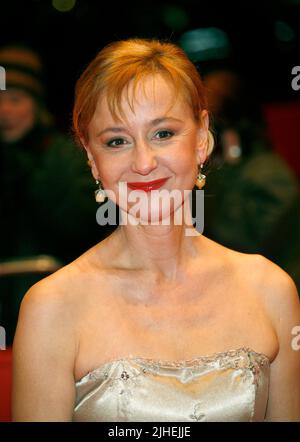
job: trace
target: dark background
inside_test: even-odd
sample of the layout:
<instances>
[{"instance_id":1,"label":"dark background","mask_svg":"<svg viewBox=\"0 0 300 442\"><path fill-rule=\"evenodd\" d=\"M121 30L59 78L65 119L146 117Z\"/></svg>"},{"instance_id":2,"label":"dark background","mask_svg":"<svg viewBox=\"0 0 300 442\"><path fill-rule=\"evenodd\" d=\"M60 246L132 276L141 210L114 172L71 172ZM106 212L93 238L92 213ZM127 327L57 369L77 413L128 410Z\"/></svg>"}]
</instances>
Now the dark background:
<instances>
[{"instance_id":1,"label":"dark background","mask_svg":"<svg viewBox=\"0 0 300 442\"><path fill-rule=\"evenodd\" d=\"M60 129L69 132L71 125L71 113L73 102L74 85L81 72L103 46L112 41L133 37L142 37L167 39L176 43L184 32L202 27L218 27L227 33L231 44L236 65L246 78L251 97L253 89L259 102L265 106L274 149L281 154L300 177L300 91L294 91L291 86L292 76L291 71L294 66L300 66L300 0L163 0L159 1L127 0L120 2L113 0L76 0L74 8L67 12L59 12L52 3L59 0L0 0L0 46L12 43L22 43L30 46L39 52L44 63L49 108L55 117ZM0 421L10 421L11 367L12 363L11 348L7 352L1 351L0 376ZM14 330L20 300L24 291L17 289L17 295L13 300L8 290L3 290L9 310L11 338ZM72 203L59 186L52 186L57 183L52 179L51 186L45 187L47 196L55 187L72 208ZM62 218L70 239L68 220L75 220L74 227L82 225L76 217ZM292 250L297 248L297 230L290 227ZM57 223L52 246L61 246L68 252L65 242L57 240ZM67 180L67 189L77 195L72 179ZM276 243L285 251L287 243L276 238ZM48 204L48 198L41 191L43 203ZM88 201L94 200L92 187ZM58 171L58 175L65 179L65 174ZM260 185L259 189L264 195L264 187ZM298 252L295 261L298 270ZM77 239L72 244L79 246ZM92 234L92 228L85 230ZM60 0L64 4L70 0ZM24 200L22 193L19 200ZM7 344L12 345L9 338ZM232 188L237 187L235 182Z\"/></svg>"},{"instance_id":2,"label":"dark background","mask_svg":"<svg viewBox=\"0 0 300 442\"><path fill-rule=\"evenodd\" d=\"M205 1L191 0L150 1L146 2L134 0L120 2L106 1L76 0L74 8L67 12L61 12L54 8L51 0L29 0L25 1L7 0L1 2L0 46L7 43L20 42L30 45L40 53L45 66L45 77L48 90L48 102L50 109L54 114L61 129L68 130L70 125L74 85L80 73L97 52L106 44L115 40L131 37L156 37L177 42L182 33L190 29L213 26L219 27L228 34L237 64L248 78L255 90L260 101L265 102L299 100L300 93L291 88L291 68L300 64L300 0Z\"/></svg>"}]
</instances>

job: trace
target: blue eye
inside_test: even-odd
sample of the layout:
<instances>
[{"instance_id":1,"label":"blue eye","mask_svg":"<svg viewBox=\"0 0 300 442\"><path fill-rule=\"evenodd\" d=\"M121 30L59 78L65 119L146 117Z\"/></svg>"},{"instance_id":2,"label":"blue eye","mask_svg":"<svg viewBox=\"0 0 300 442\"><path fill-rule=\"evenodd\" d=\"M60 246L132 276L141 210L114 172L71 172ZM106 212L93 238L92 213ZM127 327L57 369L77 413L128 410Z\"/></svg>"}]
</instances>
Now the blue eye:
<instances>
[{"instance_id":1,"label":"blue eye","mask_svg":"<svg viewBox=\"0 0 300 442\"><path fill-rule=\"evenodd\" d=\"M162 130L158 131L155 135L158 139L163 139L172 137L174 134L174 132L167 130ZM156 136L159 135L158 137Z\"/></svg>"},{"instance_id":2,"label":"blue eye","mask_svg":"<svg viewBox=\"0 0 300 442\"><path fill-rule=\"evenodd\" d=\"M113 147L121 146L125 143L123 143L125 140L121 138L115 138L106 143L108 145L106 146ZM116 144L113 144L114 143Z\"/></svg>"}]
</instances>

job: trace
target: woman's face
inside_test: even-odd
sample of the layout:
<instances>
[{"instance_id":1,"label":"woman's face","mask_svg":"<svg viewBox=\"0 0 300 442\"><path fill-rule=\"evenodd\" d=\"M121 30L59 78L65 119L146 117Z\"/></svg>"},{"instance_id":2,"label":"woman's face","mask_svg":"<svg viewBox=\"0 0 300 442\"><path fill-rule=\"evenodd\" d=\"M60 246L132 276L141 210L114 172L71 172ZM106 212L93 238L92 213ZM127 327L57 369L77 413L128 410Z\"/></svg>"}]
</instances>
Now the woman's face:
<instances>
[{"instance_id":1,"label":"woman's face","mask_svg":"<svg viewBox=\"0 0 300 442\"><path fill-rule=\"evenodd\" d=\"M131 109L126 95L124 94L121 102L126 119L115 120L109 110L105 95L99 99L96 110L88 128L89 142L85 145L92 167L92 172L95 179L100 179L103 184L104 189L110 189L116 197L109 197L122 209L128 212L133 203L128 202L128 196L134 191L132 187L126 185L124 191L119 189L119 182L134 183L147 182L167 178L158 191L165 189L170 192L175 189L189 191L193 188L199 164L204 162L206 158L208 127L208 116L206 111L202 111L200 122L196 122L189 104L180 95L174 104L174 90L162 76L158 75L148 78L139 84L135 93L134 110ZM148 221L150 212L153 219L161 219L177 208L182 202L176 204L171 200L171 207L161 208L156 214L154 206L148 212ZM137 195L142 193L148 202L153 192L140 191L135 191ZM130 84L128 94L130 103L132 96L132 89Z\"/></svg>"},{"instance_id":2,"label":"woman's face","mask_svg":"<svg viewBox=\"0 0 300 442\"><path fill-rule=\"evenodd\" d=\"M35 116L36 112L35 107L35 103L32 97L24 91L12 88L5 91L0 91L0 127L1 137L7 142L12 142L17 141L23 137L33 126L35 122Z\"/></svg>"}]
</instances>

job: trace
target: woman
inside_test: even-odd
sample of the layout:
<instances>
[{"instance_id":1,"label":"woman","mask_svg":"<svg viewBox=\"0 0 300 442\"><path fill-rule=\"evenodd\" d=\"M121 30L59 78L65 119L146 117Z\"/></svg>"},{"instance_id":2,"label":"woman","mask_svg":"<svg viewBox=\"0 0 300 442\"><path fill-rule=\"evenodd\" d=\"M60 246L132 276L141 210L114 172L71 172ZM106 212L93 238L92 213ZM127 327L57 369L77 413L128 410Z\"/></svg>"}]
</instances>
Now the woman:
<instances>
[{"instance_id":1,"label":"woman","mask_svg":"<svg viewBox=\"0 0 300 442\"><path fill-rule=\"evenodd\" d=\"M111 235L71 263L32 287L22 302L14 345L13 419L17 421L209 421L298 420L300 416L300 358L291 332L300 322L299 301L294 283L284 271L262 256L239 253L219 245L200 234L185 234L189 220L176 224L175 215L190 203L185 191L190 192L196 180L200 188L203 183L201 168L211 153L212 143L202 84L196 70L182 50L170 43L135 39L111 44L100 52L83 73L77 84L74 111L75 134L86 151L93 176L120 208L122 218L129 217ZM151 204L151 190L158 188L166 193L176 190L185 197L158 208ZM135 190L142 200L139 215L133 215L131 194ZM97 195L103 196L101 186Z\"/></svg>"}]
</instances>

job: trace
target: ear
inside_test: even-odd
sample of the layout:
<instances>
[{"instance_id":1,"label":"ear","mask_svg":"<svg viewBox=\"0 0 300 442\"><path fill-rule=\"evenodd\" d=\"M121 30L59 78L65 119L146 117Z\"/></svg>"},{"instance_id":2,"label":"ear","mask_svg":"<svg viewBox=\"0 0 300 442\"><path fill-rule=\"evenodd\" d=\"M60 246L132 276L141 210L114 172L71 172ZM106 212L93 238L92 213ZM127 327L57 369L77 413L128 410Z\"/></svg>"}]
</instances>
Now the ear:
<instances>
[{"instance_id":1,"label":"ear","mask_svg":"<svg viewBox=\"0 0 300 442\"><path fill-rule=\"evenodd\" d=\"M204 110L201 111L199 118L199 125L197 139L197 159L199 164L200 164L204 163L207 157L208 144L209 136L209 120L208 111L204 109Z\"/></svg>"},{"instance_id":2,"label":"ear","mask_svg":"<svg viewBox=\"0 0 300 442\"><path fill-rule=\"evenodd\" d=\"M99 180L99 173L92 153L89 147L88 146L84 141L85 140L80 139L82 145L86 151L88 159L88 163L91 169L91 172L95 180Z\"/></svg>"}]
</instances>

